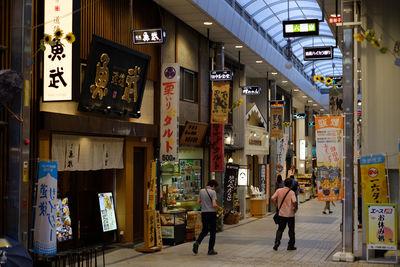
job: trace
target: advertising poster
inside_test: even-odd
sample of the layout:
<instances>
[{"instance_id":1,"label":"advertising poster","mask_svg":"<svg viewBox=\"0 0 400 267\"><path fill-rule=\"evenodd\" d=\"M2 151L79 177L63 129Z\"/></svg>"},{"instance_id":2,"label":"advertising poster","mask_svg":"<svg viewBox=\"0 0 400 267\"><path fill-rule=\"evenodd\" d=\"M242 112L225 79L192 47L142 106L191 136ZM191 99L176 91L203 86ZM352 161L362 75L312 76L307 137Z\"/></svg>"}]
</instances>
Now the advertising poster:
<instances>
[{"instance_id":1,"label":"advertising poster","mask_svg":"<svg viewBox=\"0 0 400 267\"><path fill-rule=\"evenodd\" d=\"M367 204L368 217L367 220L367 249L393 250L397 250L397 206L394 204Z\"/></svg>"},{"instance_id":2,"label":"advertising poster","mask_svg":"<svg viewBox=\"0 0 400 267\"><path fill-rule=\"evenodd\" d=\"M219 81L217 82L213 82L212 90L212 94L211 117L211 123L214 124L226 124L228 123L229 101L229 94L230 82L228 81Z\"/></svg>"},{"instance_id":3,"label":"advertising poster","mask_svg":"<svg viewBox=\"0 0 400 267\"><path fill-rule=\"evenodd\" d=\"M56 209L57 217L56 225L57 241L61 242L64 241L72 239L72 232L71 221L70 212L68 204L68 198L65 198L61 199L57 199Z\"/></svg>"},{"instance_id":4,"label":"advertising poster","mask_svg":"<svg viewBox=\"0 0 400 267\"><path fill-rule=\"evenodd\" d=\"M115 216L113 200L112 193L98 193L100 209L102 223L103 231L104 232L105 232L118 229L117 228L116 220Z\"/></svg>"},{"instance_id":5,"label":"advertising poster","mask_svg":"<svg viewBox=\"0 0 400 267\"><path fill-rule=\"evenodd\" d=\"M179 106L180 84L180 65L176 63L165 63L162 65L161 82L161 87L160 130L160 156L161 162L173 161L173 162L178 160L178 154L179 136L178 131L179 127L178 122Z\"/></svg>"},{"instance_id":6,"label":"advertising poster","mask_svg":"<svg viewBox=\"0 0 400 267\"><path fill-rule=\"evenodd\" d=\"M55 254L57 249L56 227L57 217L56 207L57 203L57 179L58 175L57 162L39 162L38 181L35 216L34 249L35 253L40 254Z\"/></svg>"},{"instance_id":7,"label":"advertising poster","mask_svg":"<svg viewBox=\"0 0 400 267\"><path fill-rule=\"evenodd\" d=\"M388 203L388 196L386 174L385 161L385 157L382 155L373 155L371 156L361 157L360 160L361 175L362 187L363 199L364 203Z\"/></svg>"},{"instance_id":8,"label":"advertising poster","mask_svg":"<svg viewBox=\"0 0 400 267\"><path fill-rule=\"evenodd\" d=\"M259 164L259 186L260 191L264 196L266 193L266 188L267 190L266 183L266 165L264 164Z\"/></svg>"},{"instance_id":9,"label":"advertising poster","mask_svg":"<svg viewBox=\"0 0 400 267\"><path fill-rule=\"evenodd\" d=\"M343 122L344 120L342 116L326 116L322 117L315 117L316 139L317 170L318 201L335 201L343 198L343 144Z\"/></svg>"},{"instance_id":10,"label":"advertising poster","mask_svg":"<svg viewBox=\"0 0 400 267\"><path fill-rule=\"evenodd\" d=\"M233 194L236 188L238 179L239 165L233 164L227 164L226 167L225 175L224 180L224 190L223 203L223 207L228 210L233 208ZM247 172L246 175L247 177Z\"/></svg>"},{"instance_id":11,"label":"advertising poster","mask_svg":"<svg viewBox=\"0 0 400 267\"><path fill-rule=\"evenodd\" d=\"M277 144L277 155L276 172L276 176L280 174L281 175L283 180L286 179L286 156L288 148L288 143L289 137L288 133L285 133L282 138L279 138Z\"/></svg>"},{"instance_id":12,"label":"advertising poster","mask_svg":"<svg viewBox=\"0 0 400 267\"><path fill-rule=\"evenodd\" d=\"M210 146L210 172L223 172L224 170L224 125L222 124L211 124L210 129L210 136L211 134L210 141L211 139Z\"/></svg>"},{"instance_id":13,"label":"advertising poster","mask_svg":"<svg viewBox=\"0 0 400 267\"><path fill-rule=\"evenodd\" d=\"M284 105L278 106L271 105L271 137L282 138L283 134L283 110Z\"/></svg>"}]
</instances>

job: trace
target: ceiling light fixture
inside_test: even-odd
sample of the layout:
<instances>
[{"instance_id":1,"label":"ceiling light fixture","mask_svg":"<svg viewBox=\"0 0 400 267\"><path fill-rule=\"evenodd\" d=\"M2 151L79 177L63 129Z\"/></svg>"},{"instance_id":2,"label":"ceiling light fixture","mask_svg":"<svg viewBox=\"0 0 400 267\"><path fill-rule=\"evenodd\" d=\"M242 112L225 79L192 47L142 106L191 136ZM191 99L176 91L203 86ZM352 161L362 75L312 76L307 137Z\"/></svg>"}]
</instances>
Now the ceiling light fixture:
<instances>
[{"instance_id":1,"label":"ceiling light fixture","mask_svg":"<svg viewBox=\"0 0 400 267\"><path fill-rule=\"evenodd\" d=\"M235 48L239 49L244 47L241 45L237 45L236 44Z\"/></svg>"},{"instance_id":2,"label":"ceiling light fixture","mask_svg":"<svg viewBox=\"0 0 400 267\"><path fill-rule=\"evenodd\" d=\"M305 95L301 96L304 98L307 98L307 96Z\"/></svg>"},{"instance_id":3,"label":"ceiling light fixture","mask_svg":"<svg viewBox=\"0 0 400 267\"><path fill-rule=\"evenodd\" d=\"M292 90L295 92L298 92L300 90L296 88L297 89Z\"/></svg>"},{"instance_id":4,"label":"ceiling light fixture","mask_svg":"<svg viewBox=\"0 0 400 267\"><path fill-rule=\"evenodd\" d=\"M258 60L255 62L259 64L263 62L264 61Z\"/></svg>"},{"instance_id":5,"label":"ceiling light fixture","mask_svg":"<svg viewBox=\"0 0 400 267\"><path fill-rule=\"evenodd\" d=\"M309 103L314 102L311 100L306 101Z\"/></svg>"},{"instance_id":6,"label":"ceiling light fixture","mask_svg":"<svg viewBox=\"0 0 400 267\"><path fill-rule=\"evenodd\" d=\"M272 75L277 75L279 73L275 72L271 72Z\"/></svg>"},{"instance_id":7,"label":"ceiling light fixture","mask_svg":"<svg viewBox=\"0 0 400 267\"><path fill-rule=\"evenodd\" d=\"M289 81L283 80L282 83L287 83Z\"/></svg>"},{"instance_id":8,"label":"ceiling light fixture","mask_svg":"<svg viewBox=\"0 0 400 267\"><path fill-rule=\"evenodd\" d=\"M203 22L203 24L208 26L213 24L213 22L211 22L205 21L207 22Z\"/></svg>"},{"instance_id":9,"label":"ceiling light fixture","mask_svg":"<svg viewBox=\"0 0 400 267\"><path fill-rule=\"evenodd\" d=\"M319 104L313 103L313 106L317 106Z\"/></svg>"},{"instance_id":10,"label":"ceiling light fixture","mask_svg":"<svg viewBox=\"0 0 400 267\"><path fill-rule=\"evenodd\" d=\"M322 109L321 107L320 111L324 111L323 107Z\"/></svg>"}]
</instances>

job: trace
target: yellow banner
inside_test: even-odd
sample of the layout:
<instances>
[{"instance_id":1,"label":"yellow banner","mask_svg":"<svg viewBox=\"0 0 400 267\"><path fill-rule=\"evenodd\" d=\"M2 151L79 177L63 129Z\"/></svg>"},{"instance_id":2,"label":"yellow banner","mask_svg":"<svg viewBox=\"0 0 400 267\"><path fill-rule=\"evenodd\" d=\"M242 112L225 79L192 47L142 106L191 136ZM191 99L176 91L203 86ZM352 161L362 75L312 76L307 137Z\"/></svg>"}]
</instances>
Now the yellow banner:
<instances>
[{"instance_id":1,"label":"yellow banner","mask_svg":"<svg viewBox=\"0 0 400 267\"><path fill-rule=\"evenodd\" d=\"M283 106L281 107L271 107L271 137L273 137L282 138L283 136L284 129L283 126Z\"/></svg>"},{"instance_id":2,"label":"yellow banner","mask_svg":"<svg viewBox=\"0 0 400 267\"><path fill-rule=\"evenodd\" d=\"M151 166L151 176L149 184L149 204L148 208L151 210L155 210L155 203L156 195L155 197L156 185L156 177L157 163L154 161L152 161Z\"/></svg>"},{"instance_id":3,"label":"yellow banner","mask_svg":"<svg viewBox=\"0 0 400 267\"><path fill-rule=\"evenodd\" d=\"M229 101L229 94L230 82L228 81L216 81L218 82L213 82L212 90L212 94L211 117L211 123L214 124L226 124L228 123Z\"/></svg>"},{"instance_id":4,"label":"yellow banner","mask_svg":"<svg viewBox=\"0 0 400 267\"><path fill-rule=\"evenodd\" d=\"M360 157L361 175L363 198L364 203L388 203L388 197L386 176L385 167L385 159L383 155L372 155L374 156Z\"/></svg>"},{"instance_id":5,"label":"yellow banner","mask_svg":"<svg viewBox=\"0 0 400 267\"><path fill-rule=\"evenodd\" d=\"M393 250L397 250L397 206L394 204L366 204L367 216L367 245L368 249L376 249Z\"/></svg>"}]
</instances>

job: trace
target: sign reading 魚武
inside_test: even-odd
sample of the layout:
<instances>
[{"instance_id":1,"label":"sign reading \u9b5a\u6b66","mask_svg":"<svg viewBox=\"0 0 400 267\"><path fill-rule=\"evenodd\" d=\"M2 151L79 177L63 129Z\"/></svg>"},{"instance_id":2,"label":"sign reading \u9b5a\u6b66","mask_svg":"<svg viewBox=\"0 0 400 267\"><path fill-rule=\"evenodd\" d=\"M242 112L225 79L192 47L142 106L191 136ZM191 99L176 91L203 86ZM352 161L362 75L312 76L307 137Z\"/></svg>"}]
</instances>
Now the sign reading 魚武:
<instances>
[{"instance_id":1,"label":"sign reading \u9b5a\u6b66","mask_svg":"<svg viewBox=\"0 0 400 267\"><path fill-rule=\"evenodd\" d=\"M318 19L313 19L309 20L294 20L282 21L283 25L283 37L286 38L290 37L309 36L315 36L319 35L319 23Z\"/></svg>"},{"instance_id":2,"label":"sign reading \u9b5a\u6b66","mask_svg":"<svg viewBox=\"0 0 400 267\"><path fill-rule=\"evenodd\" d=\"M57 202L57 177L58 175L57 162L39 162L38 170L37 195L36 202L34 234L34 251L38 254L55 254L57 251L57 240L56 236L57 214L56 210Z\"/></svg>"},{"instance_id":3,"label":"sign reading \u9b5a\u6b66","mask_svg":"<svg viewBox=\"0 0 400 267\"><path fill-rule=\"evenodd\" d=\"M270 117L271 125L271 137L275 137L280 138L283 136L283 121L284 101L282 100L274 100L270 102L271 112L271 119Z\"/></svg>"},{"instance_id":4,"label":"sign reading \u9b5a\u6b66","mask_svg":"<svg viewBox=\"0 0 400 267\"><path fill-rule=\"evenodd\" d=\"M145 87L148 68L150 61L150 56L141 53L129 48L97 36L93 36L88 62L78 108L80 111L93 112L118 116L127 117L139 118L141 105Z\"/></svg>"},{"instance_id":5,"label":"sign reading \u9b5a\u6b66","mask_svg":"<svg viewBox=\"0 0 400 267\"><path fill-rule=\"evenodd\" d=\"M238 177L239 165L233 164L227 164L226 167L225 175L224 180L224 189L223 204L224 208L228 210L232 208L234 199L233 200L233 195L238 184Z\"/></svg>"},{"instance_id":6,"label":"sign reading \u9b5a\u6b66","mask_svg":"<svg viewBox=\"0 0 400 267\"><path fill-rule=\"evenodd\" d=\"M133 30L133 43L136 44L161 44L165 42L165 31L162 30L164 29L142 29L140 30Z\"/></svg>"},{"instance_id":7,"label":"sign reading \u9b5a\u6b66","mask_svg":"<svg viewBox=\"0 0 400 267\"><path fill-rule=\"evenodd\" d=\"M224 125L222 124L211 124L210 127L210 172L223 172L224 170Z\"/></svg>"},{"instance_id":8,"label":"sign reading \u9b5a\u6b66","mask_svg":"<svg viewBox=\"0 0 400 267\"><path fill-rule=\"evenodd\" d=\"M62 44L58 43L50 47L46 47L44 52L43 81L43 101L63 101L72 100L72 46L73 45L63 40ZM45 7L44 16L44 31L46 34L53 35L57 28L61 29L66 34L72 32L73 1L46 0L44 3Z\"/></svg>"},{"instance_id":9,"label":"sign reading \u9b5a\u6b66","mask_svg":"<svg viewBox=\"0 0 400 267\"><path fill-rule=\"evenodd\" d=\"M259 86L243 86L241 87L242 91L242 95L259 95L261 92L261 87Z\"/></svg>"},{"instance_id":10,"label":"sign reading \u9b5a\u6b66","mask_svg":"<svg viewBox=\"0 0 400 267\"><path fill-rule=\"evenodd\" d=\"M179 100L180 84L179 86L180 78L180 65L176 63L163 63L161 70L161 97L160 120L160 158L161 162L174 161L178 161L178 151L179 139L178 130Z\"/></svg>"},{"instance_id":11,"label":"sign reading \u9b5a\u6b66","mask_svg":"<svg viewBox=\"0 0 400 267\"><path fill-rule=\"evenodd\" d=\"M112 194L113 193L110 192L106 193L99 193L98 195L100 208L100 212L103 230L103 232L111 231L117 229L114 207Z\"/></svg>"},{"instance_id":12,"label":"sign reading \u9b5a\u6b66","mask_svg":"<svg viewBox=\"0 0 400 267\"><path fill-rule=\"evenodd\" d=\"M303 47L303 57L305 61L322 60L329 60L333 58L333 47L331 46L327 46L329 47Z\"/></svg>"},{"instance_id":13,"label":"sign reading \u9b5a\u6b66","mask_svg":"<svg viewBox=\"0 0 400 267\"><path fill-rule=\"evenodd\" d=\"M213 70L215 71L210 71L210 81L227 81L232 80L233 76L232 72L229 70Z\"/></svg>"},{"instance_id":14,"label":"sign reading \u9b5a\u6b66","mask_svg":"<svg viewBox=\"0 0 400 267\"><path fill-rule=\"evenodd\" d=\"M397 205L393 204L374 204L366 204L367 210L367 249L388 250L397 250L397 231L398 227L397 214Z\"/></svg>"},{"instance_id":15,"label":"sign reading \u9b5a\u6b66","mask_svg":"<svg viewBox=\"0 0 400 267\"><path fill-rule=\"evenodd\" d=\"M318 201L333 201L343 199L343 186L342 182L343 178L343 120L344 120L342 116L323 116L319 117L315 117L316 143L317 169Z\"/></svg>"},{"instance_id":16,"label":"sign reading \u9b5a\u6b66","mask_svg":"<svg viewBox=\"0 0 400 267\"><path fill-rule=\"evenodd\" d=\"M229 104L229 95L230 83L228 82L220 81L218 82L213 82L212 88L212 92L211 115L211 123L214 124L227 124L228 122Z\"/></svg>"},{"instance_id":17,"label":"sign reading \u9b5a\u6b66","mask_svg":"<svg viewBox=\"0 0 400 267\"><path fill-rule=\"evenodd\" d=\"M180 144L183 145L195 146L199 146L201 145L205 135L207 131L208 124L204 123L196 122L186 121L184 130L180 139Z\"/></svg>"},{"instance_id":18,"label":"sign reading \u9b5a\u6b66","mask_svg":"<svg viewBox=\"0 0 400 267\"><path fill-rule=\"evenodd\" d=\"M386 177L385 159L384 155L373 155L371 156L365 156L360 158L361 177L363 198L364 203L388 203L389 199L388 198L387 182Z\"/></svg>"}]
</instances>

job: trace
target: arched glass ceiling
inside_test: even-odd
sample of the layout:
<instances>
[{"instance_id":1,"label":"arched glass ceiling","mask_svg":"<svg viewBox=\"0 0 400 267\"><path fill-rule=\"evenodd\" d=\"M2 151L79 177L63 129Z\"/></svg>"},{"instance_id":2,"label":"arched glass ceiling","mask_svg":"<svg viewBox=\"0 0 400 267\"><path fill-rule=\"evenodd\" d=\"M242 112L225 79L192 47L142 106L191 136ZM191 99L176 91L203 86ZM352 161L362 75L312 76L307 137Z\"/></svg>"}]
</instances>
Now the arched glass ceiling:
<instances>
[{"instance_id":1,"label":"arched glass ceiling","mask_svg":"<svg viewBox=\"0 0 400 267\"><path fill-rule=\"evenodd\" d=\"M315 19L322 19L322 14L320 8L316 0L235 0L255 22L279 45L284 48L287 44L287 38L283 38L283 31L282 20L288 20ZM315 74L326 76L342 76L342 55L339 48L334 49L334 60L320 60L312 62L303 60L303 47L322 46L336 46L336 41L325 19L319 26L319 36L311 37L305 37L291 38L293 54L303 63L304 70L308 75L312 76L312 69L315 68Z\"/></svg>"}]
</instances>

